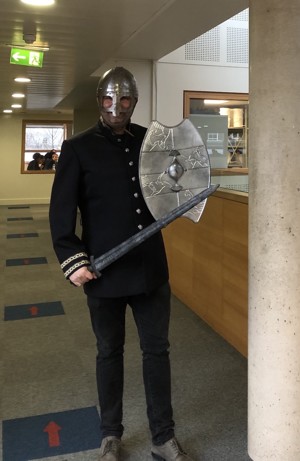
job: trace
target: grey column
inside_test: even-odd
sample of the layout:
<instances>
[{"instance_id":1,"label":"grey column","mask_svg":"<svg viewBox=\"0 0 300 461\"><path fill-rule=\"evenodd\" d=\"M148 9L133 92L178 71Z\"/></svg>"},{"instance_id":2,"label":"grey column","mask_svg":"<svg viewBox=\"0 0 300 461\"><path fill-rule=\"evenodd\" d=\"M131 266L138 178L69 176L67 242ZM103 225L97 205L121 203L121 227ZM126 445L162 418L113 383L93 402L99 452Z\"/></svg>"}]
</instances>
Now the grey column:
<instances>
[{"instance_id":1,"label":"grey column","mask_svg":"<svg viewBox=\"0 0 300 461\"><path fill-rule=\"evenodd\" d=\"M300 461L300 455L300 0L250 0L250 63L249 172L249 366L249 411L248 444L250 457L255 461Z\"/></svg>"}]
</instances>

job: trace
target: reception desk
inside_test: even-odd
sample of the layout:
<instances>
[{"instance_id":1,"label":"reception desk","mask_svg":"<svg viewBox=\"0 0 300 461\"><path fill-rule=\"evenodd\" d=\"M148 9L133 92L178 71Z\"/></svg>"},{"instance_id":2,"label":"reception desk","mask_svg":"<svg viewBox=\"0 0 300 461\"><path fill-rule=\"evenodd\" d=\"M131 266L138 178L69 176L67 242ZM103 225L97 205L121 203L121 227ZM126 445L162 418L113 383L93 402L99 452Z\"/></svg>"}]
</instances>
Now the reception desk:
<instances>
[{"instance_id":1,"label":"reception desk","mask_svg":"<svg viewBox=\"0 0 300 461\"><path fill-rule=\"evenodd\" d=\"M168 226L163 232L169 265L172 293L190 308L243 355L247 356L248 255L248 193L226 189L222 187L209 197L201 219L197 224L183 217L179 218Z\"/></svg>"}]
</instances>

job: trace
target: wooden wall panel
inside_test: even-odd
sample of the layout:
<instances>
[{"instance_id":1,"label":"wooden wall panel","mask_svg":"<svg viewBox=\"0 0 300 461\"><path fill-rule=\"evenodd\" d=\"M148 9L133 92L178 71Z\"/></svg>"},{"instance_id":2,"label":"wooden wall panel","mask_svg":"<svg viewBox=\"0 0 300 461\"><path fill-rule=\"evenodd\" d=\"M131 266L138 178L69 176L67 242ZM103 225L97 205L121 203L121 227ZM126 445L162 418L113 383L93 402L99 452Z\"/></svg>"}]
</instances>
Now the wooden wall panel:
<instances>
[{"instance_id":1,"label":"wooden wall panel","mask_svg":"<svg viewBox=\"0 0 300 461\"><path fill-rule=\"evenodd\" d=\"M217 193L209 198L201 220L196 224L185 218L179 218L168 226L163 232L169 264L171 285L173 293L246 357L247 353L248 253L248 208L247 199L241 202L233 200L234 194L230 195L230 199L224 198L225 194Z\"/></svg>"}]
</instances>

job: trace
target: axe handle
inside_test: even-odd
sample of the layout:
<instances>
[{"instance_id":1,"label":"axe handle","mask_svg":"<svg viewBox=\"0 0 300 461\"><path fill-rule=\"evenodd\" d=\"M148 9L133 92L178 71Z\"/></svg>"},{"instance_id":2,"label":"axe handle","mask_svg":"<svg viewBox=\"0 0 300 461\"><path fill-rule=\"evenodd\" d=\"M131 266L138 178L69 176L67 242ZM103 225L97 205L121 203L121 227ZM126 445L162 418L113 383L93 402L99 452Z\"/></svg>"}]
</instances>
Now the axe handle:
<instances>
[{"instance_id":1,"label":"axe handle","mask_svg":"<svg viewBox=\"0 0 300 461\"><path fill-rule=\"evenodd\" d=\"M96 258L91 255L90 260L91 264L89 270L95 273L97 277L101 277L101 270L102 270L140 244L173 221L184 214L189 210L205 199L210 195L215 192L219 185L212 185L190 199L173 210L165 216L156 221L144 229L102 255Z\"/></svg>"}]
</instances>

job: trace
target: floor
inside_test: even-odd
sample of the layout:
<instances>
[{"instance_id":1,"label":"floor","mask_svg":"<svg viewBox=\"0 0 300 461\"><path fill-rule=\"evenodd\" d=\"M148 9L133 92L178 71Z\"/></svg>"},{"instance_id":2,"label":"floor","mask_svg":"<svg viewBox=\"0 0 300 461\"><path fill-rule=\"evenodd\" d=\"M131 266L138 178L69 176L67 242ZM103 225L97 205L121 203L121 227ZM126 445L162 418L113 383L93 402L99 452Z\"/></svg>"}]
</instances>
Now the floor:
<instances>
[{"instance_id":1,"label":"floor","mask_svg":"<svg viewBox=\"0 0 300 461\"><path fill-rule=\"evenodd\" d=\"M1 434L0 459L7 461L47 460L52 461L96 461L100 438L99 425L100 421L95 379L95 341L91 328L84 295L81 289L73 287L65 280L52 248L49 231L47 205L0 206L0 249L2 257L0 285L0 292L3 315L0 320L0 396ZM212 330L197 316L173 296L170 336L173 385L173 402L177 437L194 461L250 461L247 453L247 361ZM146 415L141 370L141 356L136 332L130 309L127 311L127 332L125 356L124 435L123 461L151 461L150 439Z\"/></svg>"}]
</instances>

